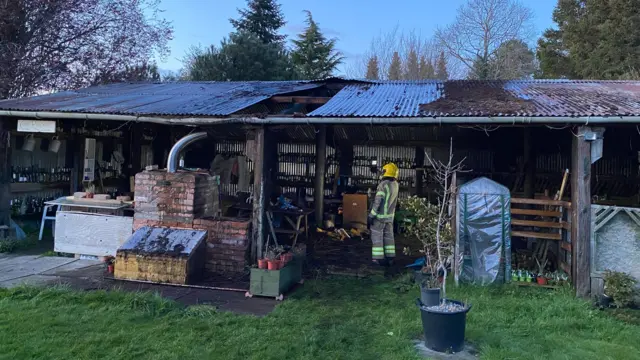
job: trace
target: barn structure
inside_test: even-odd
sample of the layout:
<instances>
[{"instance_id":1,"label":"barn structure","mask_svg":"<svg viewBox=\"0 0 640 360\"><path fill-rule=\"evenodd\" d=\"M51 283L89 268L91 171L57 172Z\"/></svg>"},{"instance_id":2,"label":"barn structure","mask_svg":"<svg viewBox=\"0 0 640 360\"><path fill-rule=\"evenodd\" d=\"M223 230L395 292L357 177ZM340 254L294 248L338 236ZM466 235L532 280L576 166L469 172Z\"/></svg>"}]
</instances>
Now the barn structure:
<instances>
[{"instance_id":1,"label":"barn structure","mask_svg":"<svg viewBox=\"0 0 640 360\"><path fill-rule=\"evenodd\" d=\"M1 130L0 155L0 218L8 226L9 218L46 212L46 201L84 189L88 182L113 195L135 192L135 206L130 214L132 230L148 226L208 230L206 268L212 271L240 272L265 254L267 238L273 235L294 242L311 236L337 215L336 204L343 204L343 195L365 194L376 185L375 167L392 160L400 165L401 196L432 196L434 185L430 180L426 157L443 158L452 139L456 159L463 159L467 172L458 176L457 184L485 175L512 191L512 237L528 242L552 241L558 267L570 274L578 295L587 295L601 285L600 272L605 269L623 270L640 277L640 269L629 256L640 253L636 238L640 232L640 129L640 82L547 80L523 81L365 81L334 78L319 81L126 83L106 85L25 98L0 101ZM296 199L299 214L271 208L282 193ZM194 195L203 192L215 199L214 209L197 202ZM202 170L218 175L215 193L206 191L211 181ZM570 175L560 198L553 199L568 169ZM153 164L170 171L143 170ZM179 184L180 193L170 190ZM58 140L59 150L51 151Z\"/></svg>"}]
</instances>

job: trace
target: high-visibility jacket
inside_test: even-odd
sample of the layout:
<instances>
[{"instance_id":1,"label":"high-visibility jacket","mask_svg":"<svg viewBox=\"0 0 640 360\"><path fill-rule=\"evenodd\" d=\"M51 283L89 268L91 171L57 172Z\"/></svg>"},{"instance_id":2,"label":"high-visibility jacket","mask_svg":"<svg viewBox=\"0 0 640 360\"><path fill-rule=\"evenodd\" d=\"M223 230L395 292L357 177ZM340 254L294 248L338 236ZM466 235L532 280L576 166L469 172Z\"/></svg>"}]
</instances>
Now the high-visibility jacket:
<instances>
[{"instance_id":1,"label":"high-visibility jacket","mask_svg":"<svg viewBox=\"0 0 640 360\"><path fill-rule=\"evenodd\" d=\"M383 178L379 185L378 184L376 195L370 213L374 218L382 222L393 222L399 190L399 184L394 178Z\"/></svg>"}]
</instances>

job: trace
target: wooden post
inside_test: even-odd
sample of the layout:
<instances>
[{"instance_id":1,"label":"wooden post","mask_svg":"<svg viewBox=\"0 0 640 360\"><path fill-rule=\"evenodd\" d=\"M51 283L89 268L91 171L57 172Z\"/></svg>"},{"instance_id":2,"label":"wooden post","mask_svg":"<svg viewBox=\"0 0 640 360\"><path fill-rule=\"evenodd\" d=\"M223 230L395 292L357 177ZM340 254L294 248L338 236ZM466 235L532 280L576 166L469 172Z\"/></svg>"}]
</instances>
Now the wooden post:
<instances>
[{"instance_id":1,"label":"wooden post","mask_svg":"<svg viewBox=\"0 0 640 360\"><path fill-rule=\"evenodd\" d=\"M10 202L11 195L10 184L12 174L11 173L11 163L10 124L9 120L3 117L0 121L0 225L5 226L9 226L11 213Z\"/></svg>"},{"instance_id":2,"label":"wooden post","mask_svg":"<svg viewBox=\"0 0 640 360\"><path fill-rule=\"evenodd\" d=\"M262 258L264 241L264 228L265 208L266 204L264 186L265 188L263 167L264 163L265 128L260 128L253 131L253 139L252 146L247 146L247 155L253 161L254 169L253 200L252 235L251 260L255 263L257 259Z\"/></svg>"},{"instance_id":3,"label":"wooden post","mask_svg":"<svg viewBox=\"0 0 640 360\"><path fill-rule=\"evenodd\" d=\"M130 176L134 176L142 170L141 153L142 141L143 133L142 128L142 124L135 123L131 127L132 140L131 141L130 172Z\"/></svg>"},{"instance_id":4,"label":"wooden post","mask_svg":"<svg viewBox=\"0 0 640 360\"><path fill-rule=\"evenodd\" d=\"M314 195L315 213L316 223L318 227L323 227L323 221L324 195L325 175L326 153L326 125L320 125L317 127L316 142L316 150L315 173Z\"/></svg>"},{"instance_id":5,"label":"wooden post","mask_svg":"<svg viewBox=\"0 0 640 360\"><path fill-rule=\"evenodd\" d=\"M167 126L159 125L155 128L157 133L152 145L153 149L153 164L158 165L160 169L166 168L166 164L168 153L172 146L173 145L170 140L170 130Z\"/></svg>"},{"instance_id":6,"label":"wooden post","mask_svg":"<svg viewBox=\"0 0 640 360\"><path fill-rule=\"evenodd\" d=\"M352 143L339 143L339 178L340 184L338 188L338 193L342 193L346 190L347 186L348 179L352 176L353 154L353 147Z\"/></svg>"},{"instance_id":7,"label":"wooden post","mask_svg":"<svg viewBox=\"0 0 640 360\"><path fill-rule=\"evenodd\" d=\"M534 146L534 142L532 134L532 129L529 127L525 127L524 130L523 150L524 180L524 198L534 198L535 194L535 180L536 160L536 156Z\"/></svg>"},{"instance_id":8,"label":"wooden post","mask_svg":"<svg viewBox=\"0 0 640 360\"><path fill-rule=\"evenodd\" d=\"M583 126L578 128L577 135L573 135L572 143L571 180L572 224L572 232L571 236L572 246L572 277L576 290L576 295L580 297L587 297L590 293L590 237L591 215L591 143L585 139L585 133L592 131L589 127Z\"/></svg>"},{"instance_id":9,"label":"wooden post","mask_svg":"<svg viewBox=\"0 0 640 360\"><path fill-rule=\"evenodd\" d=\"M423 147L415 147L415 160L416 166L415 177L416 175L415 184L416 188L415 189L415 195L419 197L423 197L424 187L423 180L424 176L424 172L425 148Z\"/></svg>"},{"instance_id":10,"label":"wooden post","mask_svg":"<svg viewBox=\"0 0 640 360\"><path fill-rule=\"evenodd\" d=\"M81 153L84 148L76 135L71 135L74 137L70 137L66 140L65 157L65 167L71 169L70 180L69 184L70 196L75 192L80 190L81 178L82 169L84 165L82 160L83 156Z\"/></svg>"}]
</instances>

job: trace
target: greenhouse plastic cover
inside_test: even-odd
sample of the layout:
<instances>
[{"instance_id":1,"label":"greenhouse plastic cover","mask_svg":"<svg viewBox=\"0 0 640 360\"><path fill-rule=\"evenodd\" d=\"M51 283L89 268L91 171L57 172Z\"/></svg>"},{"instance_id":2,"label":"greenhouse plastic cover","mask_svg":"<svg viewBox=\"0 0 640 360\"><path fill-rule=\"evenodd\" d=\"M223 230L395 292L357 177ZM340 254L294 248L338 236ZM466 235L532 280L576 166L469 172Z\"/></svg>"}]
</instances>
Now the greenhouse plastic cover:
<instances>
[{"instance_id":1,"label":"greenhouse plastic cover","mask_svg":"<svg viewBox=\"0 0 640 360\"><path fill-rule=\"evenodd\" d=\"M481 177L460 186L457 198L457 232L456 236L457 254L456 258L458 264L455 276L456 282L481 284L502 283L509 280L510 269L511 265L510 216L510 191L505 187L487 178Z\"/></svg>"}]
</instances>

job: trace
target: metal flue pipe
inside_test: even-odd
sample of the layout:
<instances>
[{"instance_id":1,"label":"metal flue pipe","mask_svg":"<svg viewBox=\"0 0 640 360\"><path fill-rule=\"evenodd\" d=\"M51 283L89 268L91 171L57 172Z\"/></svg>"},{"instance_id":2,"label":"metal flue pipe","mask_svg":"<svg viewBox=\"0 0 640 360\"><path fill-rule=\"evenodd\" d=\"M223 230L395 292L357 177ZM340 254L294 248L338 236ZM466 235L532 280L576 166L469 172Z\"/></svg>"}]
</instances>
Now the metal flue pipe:
<instances>
[{"instance_id":1,"label":"metal flue pipe","mask_svg":"<svg viewBox=\"0 0 640 360\"><path fill-rule=\"evenodd\" d=\"M174 173L177 171L179 158L180 154L184 148L191 144L208 136L206 132L199 132L197 133L193 133L186 136L177 141L170 151L168 156L167 165L167 171L170 173Z\"/></svg>"}]
</instances>

